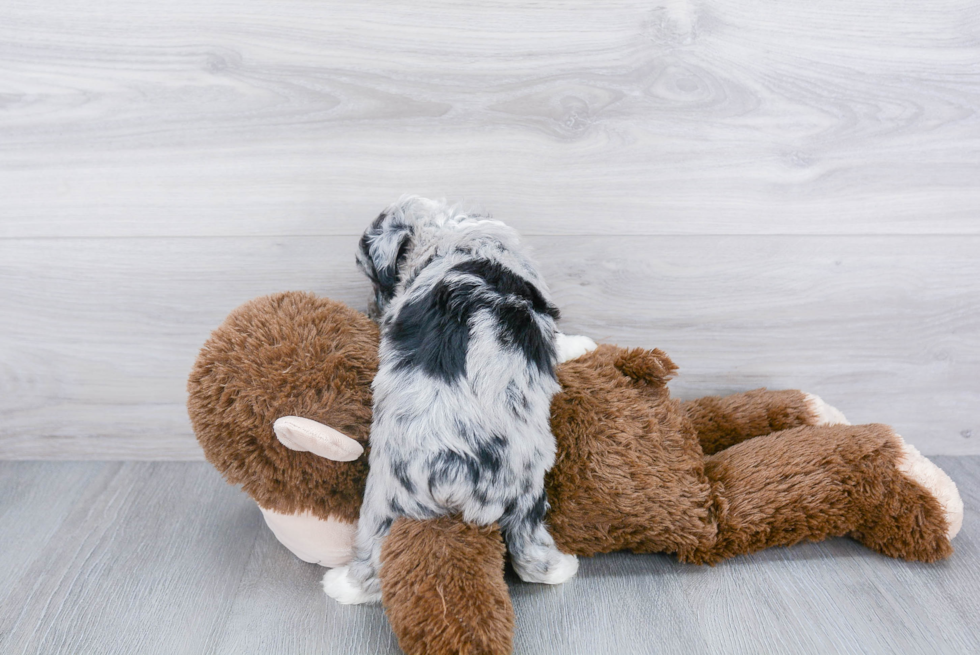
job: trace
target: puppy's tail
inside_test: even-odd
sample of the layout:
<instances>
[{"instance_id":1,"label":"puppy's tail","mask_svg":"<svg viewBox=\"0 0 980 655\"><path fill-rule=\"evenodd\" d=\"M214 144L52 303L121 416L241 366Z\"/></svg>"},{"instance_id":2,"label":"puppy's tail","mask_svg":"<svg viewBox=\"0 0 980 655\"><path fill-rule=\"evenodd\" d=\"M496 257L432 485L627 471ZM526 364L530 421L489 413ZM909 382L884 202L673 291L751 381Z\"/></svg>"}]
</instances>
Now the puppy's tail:
<instances>
[{"instance_id":1,"label":"puppy's tail","mask_svg":"<svg viewBox=\"0 0 980 655\"><path fill-rule=\"evenodd\" d=\"M423 521L401 518L395 522L382 548L380 577L383 603L390 623L402 649L407 655L460 653L494 655L511 653L514 624L514 612L504 578L504 544L498 526L481 527L465 524L459 517L447 516Z\"/></svg>"}]
</instances>

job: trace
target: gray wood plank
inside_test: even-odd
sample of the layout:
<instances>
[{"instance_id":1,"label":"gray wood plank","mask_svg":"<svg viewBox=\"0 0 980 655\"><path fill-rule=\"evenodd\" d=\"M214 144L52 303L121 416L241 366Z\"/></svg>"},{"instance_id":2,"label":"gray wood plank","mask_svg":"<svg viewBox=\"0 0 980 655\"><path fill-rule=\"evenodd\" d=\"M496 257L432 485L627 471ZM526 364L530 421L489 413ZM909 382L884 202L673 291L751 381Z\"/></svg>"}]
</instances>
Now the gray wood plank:
<instances>
[{"instance_id":1,"label":"gray wood plank","mask_svg":"<svg viewBox=\"0 0 980 655\"><path fill-rule=\"evenodd\" d=\"M90 486L102 467L98 465L82 466L69 462L25 462L16 464L0 461L0 524L7 528L0 531L0 577L0 593L5 593L42 554L45 546L60 529L78 503L78 490Z\"/></svg>"},{"instance_id":2,"label":"gray wood plank","mask_svg":"<svg viewBox=\"0 0 980 655\"><path fill-rule=\"evenodd\" d=\"M15 549L0 552L0 615L0 650L6 653L301 653L397 653L399 649L379 607L343 607L327 601L318 584L324 569L300 562L274 540L250 500L230 487L205 463L0 462L0 545L23 540L37 548L33 560ZM583 559L578 577L559 587L529 585L508 576L517 619L514 652L541 654L647 653L790 654L927 652L964 653L980 651L980 601L976 593L980 575L980 456L935 458L958 484L966 506L966 517L951 559L929 566L884 558L845 538L766 551L708 567L686 566L665 555L612 554ZM7 521L14 511L35 521Z\"/></svg>"},{"instance_id":3,"label":"gray wood plank","mask_svg":"<svg viewBox=\"0 0 980 655\"><path fill-rule=\"evenodd\" d=\"M180 239L36 240L0 243L0 303L5 309L0 321L0 415L11 423L2 429L4 458L106 459L115 458L201 459L202 455L191 434L185 408L185 383L192 363L207 336L234 307L254 296L289 289L329 290L331 297L362 306L370 288L352 263L356 237L331 239Z\"/></svg>"},{"instance_id":4,"label":"gray wood plank","mask_svg":"<svg viewBox=\"0 0 980 655\"><path fill-rule=\"evenodd\" d=\"M340 655L347 653L400 653L396 639L379 605L363 606L344 606L327 599L319 583L326 569L300 561L276 541L270 530L263 529L257 539L227 620L211 652L215 654L237 655L243 653L319 653Z\"/></svg>"},{"instance_id":5,"label":"gray wood plank","mask_svg":"<svg viewBox=\"0 0 980 655\"><path fill-rule=\"evenodd\" d=\"M488 0L478 9L451 1L416 3L410 11L350 2L175 0L164 8L138 3L5 2L0 9L0 144L1 236L353 235L385 203L405 192L475 199L529 234L865 234L978 234L980 197L980 24L973 0L907 3L786 0L780 3L677 0L533 4Z\"/></svg>"},{"instance_id":6,"label":"gray wood plank","mask_svg":"<svg viewBox=\"0 0 980 655\"><path fill-rule=\"evenodd\" d=\"M216 472L205 464L92 463L72 464L91 481L75 490L72 509L29 565L22 567L0 555L3 568L18 566L11 584L0 591L0 651L7 653L202 653L211 647L235 597L256 536L265 527L251 500L227 486ZM66 466L46 463L34 480L34 495L17 498L17 504L42 517L49 511L47 497L53 496ZM17 525L3 524L2 532L31 536L36 529L33 522ZM3 471L38 470L37 463L3 463Z\"/></svg>"},{"instance_id":7,"label":"gray wood plank","mask_svg":"<svg viewBox=\"0 0 980 655\"><path fill-rule=\"evenodd\" d=\"M549 275L566 318L563 329L626 346L661 347L682 367L672 387L674 393L683 398L730 393L756 387L800 388L823 396L856 423L881 422L892 424L909 440L932 454L975 454L980 390L977 373L980 362L980 289L972 289L978 264L972 239L897 237L810 238L790 237L676 238L656 239L587 239L580 243L562 242L548 248Z\"/></svg>"},{"instance_id":8,"label":"gray wood plank","mask_svg":"<svg viewBox=\"0 0 980 655\"><path fill-rule=\"evenodd\" d=\"M672 388L681 398L761 387L807 389L842 409L853 422L889 422L926 454L980 454L980 385L980 267L977 237L793 237L529 237L564 315L563 329L609 343L664 348L682 368ZM16 240L0 243L0 456L7 459L200 459L184 410L186 376L202 342L232 308L254 296L288 289L309 289L363 308L369 287L351 260L357 237L281 238Z\"/></svg>"}]
</instances>

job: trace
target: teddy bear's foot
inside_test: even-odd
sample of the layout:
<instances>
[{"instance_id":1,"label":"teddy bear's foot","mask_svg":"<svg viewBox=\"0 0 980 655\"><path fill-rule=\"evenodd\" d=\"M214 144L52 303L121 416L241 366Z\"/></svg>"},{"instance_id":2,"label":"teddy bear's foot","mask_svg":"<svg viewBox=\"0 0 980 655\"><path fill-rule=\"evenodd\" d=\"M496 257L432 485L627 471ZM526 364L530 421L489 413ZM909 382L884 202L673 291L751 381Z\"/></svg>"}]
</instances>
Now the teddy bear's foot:
<instances>
[{"instance_id":1,"label":"teddy bear's foot","mask_svg":"<svg viewBox=\"0 0 980 655\"><path fill-rule=\"evenodd\" d=\"M350 566L342 566L327 571L322 580L323 589L327 595L342 604L360 604L381 602L381 590L375 592L367 591L355 580L349 574Z\"/></svg>"},{"instance_id":2,"label":"teddy bear's foot","mask_svg":"<svg viewBox=\"0 0 980 655\"><path fill-rule=\"evenodd\" d=\"M953 551L950 541L961 529L963 518L963 504L955 485L949 476L896 434L891 433L890 437L894 446L887 460L891 473L882 472L880 478L883 485L876 494L876 500L867 506L862 524L852 535L868 547L888 556L917 561L933 562L948 557Z\"/></svg>"},{"instance_id":3,"label":"teddy bear's foot","mask_svg":"<svg viewBox=\"0 0 980 655\"><path fill-rule=\"evenodd\" d=\"M849 535L882 555L914 561L931 562L948 557L953 551L950 541L962 524L963 506L952 480L900 438L889 426L880 424L803 426L744 441L705 459L705 476L715 484L718 530L716 539L699 550L680 556L689 562L708 563L773 546L787 546L802 541Z\"/></svg>"},{"instance_id":4,"label":"teddy bear's foot","mask_svg":"<svg viewBox=\"0 0 980 655\"><path fill-rule=\"evenodd\" d=\"M814 394L804 393L806 406L814 420L813 425L851 425L842 412L830 405Z\"/></svg>"},{"instance_id":5,"label":"teddy bear's foot","mask_svg":"<svg viewBox=\"0 0 980 655\"><path fill-rule=\"evenodd\" d=\"M951 540L957 535L962 526L964 511L964 506L955 484L945 472L924 456L913 446L904 442L900 436L896 435L902 445L902 457L897 465L900 472L924 488L937 500L944 510L947 526L947 538Z\"/></svg>"}]
</instances>

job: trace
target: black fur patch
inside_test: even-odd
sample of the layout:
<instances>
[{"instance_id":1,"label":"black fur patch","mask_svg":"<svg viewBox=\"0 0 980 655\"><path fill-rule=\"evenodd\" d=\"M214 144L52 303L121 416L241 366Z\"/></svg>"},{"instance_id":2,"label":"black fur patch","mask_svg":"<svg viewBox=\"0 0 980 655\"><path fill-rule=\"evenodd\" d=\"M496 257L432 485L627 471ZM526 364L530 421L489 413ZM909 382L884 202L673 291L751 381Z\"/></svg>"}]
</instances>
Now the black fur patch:
<instances>
[{"instance_id":1,"label":"black fur patch","mask_svg":"<svg viewBox=\"0 0 980 655\"><path fill-rule=\"evenodd\" d=\"M545 337L531 313L550 315L555 321L561 316L558 308L545 300L540 291L527 280L498 263L486 260L473 260L454 266L451 271L473 275L481 279L499 300L488 305L493 310L501 327L500 339L503 345L516 348L522 351L528 361L534 363L542 373L551 371L554 358L553 342Z\"/></svg>"},{"instance_id":2,"label":"black fur patch","mask_svg":"<svg viewBox=\"0 0 980 655\"><path fill-rule=\"evenodd\" d=\"M525 521L533 525L541 523L550 507L547 498L546 492L542 491L535 503L525 517Z\"/></svg>"},{"instance_id":3,"label":"black fur patch","mask_svg":"<svg viewBox=\"0 0 980 655\"><path fill-rule=\"evenodd\" d=\"M547 302L536 287L524 278L514 273L499 263L487 260L478 259L461 263L453 267L451 271L469 274L482 278L491 289L503 296L514 296L529 301L536 312L550 315L555 320L560 319L560 313L557 307Z\"/></svg>"},{"instance_id":4,"label":"black fur patch","mask_svg":"<svg viewBox=\"0 0 980 655\"><path fill-rule=\"evenodd\" d=\"M405 488L408 493L413 494L415 493L415 486L407 474L408 462L401 460L396 460L391 463L392 472L397 481Z\"/></svg>"},{"instance_id":5,"label":"black fur patch","mask_svg":"<svg viewBox=\"0 0 980 655\"><path fill-rule=\"evenodd\" d=\"M520 305L507 303L500 305L497 309L497 318L502 329L498 336L504 346L514 348L521 351L526 359L537 367L540 372L554 374L553 363L555 359L555 349L553 340L547 338L531 317L527 308Z\"/></svg>"},{"instance_id":6,"label":"black fur patch","mask_svg":"<svg viewBox=\"0 0 980 655\"><path fill-rule=\"evenodd\" d=\"M401 262L405 259L410 242L411 235L407 230L400 237L400 243L395 261L376 269L375 281L379 298L384 303L390 302L394 295L395 289L399 281L399 271Z\"/></svg>"},{"instance_id":7,"label":"black fur patch","mask_svg":"<svg viewBox=\"0 0 980 655\"><path fill-rule=\"evenodd\" d=\"M370 249L370 234L366 231L360 238L358 246L359 251L365 262L371 262ZM371 280L373 283L375 280L374 267L370 264L370 270L364 270L364 272Z\"/></svg>"},{"instance_id":8,"label":"black fur patch","mask_svg":"<svg viewBox=\"0 0 980 655\"><path fill-rule=\"evenodd\" d=\"M445 483L450 483L462 475L467 476L473 486L477 485L480 475L479 463L474 459L453 451L447 451L441 452L433 458L430 468L430 474L428 483L430 494L435 486Z\"/></svg>"},{"instance_id":9,"label":"black fur patch","mask_svg":"<svg viewBox=\"0 0 980 655\"><path fill-rule=\"evenodd\" d=\"M463 376L469 337L468 309L459 307L453 299L462 297L464 291L459 287L451 288L444 282L439 282L429 293L405 303L392 323L388 335L401 356L397 368L419 368L429 375L451 383ZM477 285L470 285L472 291Z\"/></svg>"},{"instance_id":10,"label":"black fur patch","mask_svg":"<svg viewBox=\"0 0 980 655\"><path fill-rule=\"evenodd\" d=\"M389 334L393 344L401 355L398 367L420 368L429 375L451 383L464 376L470 330L469 321L476 312L483 310L492 311L500 328L499 338L503 346L517 349L542 372L552 374L555 355L553 341L546 336L535 321L534 313L547 315L557 319L560 311L552 304L547 302L537 288L526 280L497 263L485 260L476 260L462 263L450 269L450 273L460 273L474 277L439 282L426 294L407 302L394 319Z\"/></svg>"},{"instance_id":11,"label":"black fur patch","mask_svg":"<svg viewBox=\"0 0 980 655\"><path fill-rule=\"evenodd\" d=\"M395 518L392 516L388 516L378 525L375 534L378 535L387 534L390 530Z\"/></svg>"},{"instance_id":12,"label":"black fur patch","mask_svg":"<svg viewBox=\"0 0 980 655\"><path fill-rule=\"evenodd\" d=\"M503 467L508 447L508 443L506 439L499 435L494 435L488 440L480 441L475 451L476 459L482 471L492 479L496 479L499 475Z\"/></svg>"}]
</instances>

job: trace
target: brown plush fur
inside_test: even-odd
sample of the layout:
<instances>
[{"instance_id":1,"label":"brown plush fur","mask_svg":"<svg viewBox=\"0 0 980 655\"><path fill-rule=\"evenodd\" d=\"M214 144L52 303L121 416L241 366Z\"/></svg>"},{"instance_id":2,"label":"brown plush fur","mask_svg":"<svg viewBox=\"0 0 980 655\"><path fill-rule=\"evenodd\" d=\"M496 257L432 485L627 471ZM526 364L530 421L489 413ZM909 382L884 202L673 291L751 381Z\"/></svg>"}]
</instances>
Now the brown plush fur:
<instances>
[{"instance_id":1,"label":"brown plush fur","mask_svg":"<svg viewBox=\"0 0 980 655\"><path fill-rule=\"evenodd\" d=\"M649 552L691 552L715 535L711 512L711 488L704 474L704 459L697 436L677 402L670 399L665 383L676 367L662 351L625 350L606 345L558 368L562 390L552 402L552 428L559 446L556 464L546 478L551 509L547 522L560 550L582 555L626 549Z\"/></svg>"},{"instance_id":2,"label":"brown plush fur","mask_svg":"<svg viewBox=\"0 0 980 655\"><path fill-rule=\"evenodd\" d=\"M408 653L457 653L467 655L502 655L511 652L514 617L508 590L503 577L505 547L499 530L494 526L482 528L466 524L456 517L442 517L434 520L420 521L402 518L396 521L383 547L382 558L386 563L381 572L383 599L388 618L403 650Z\"/></svg>"},{"instance_id":3,"label":"brown plush fur","mask_svg":"<svg viewBox=\"0 0 980 655\"><path fill-rule=\"evenodd\" d=\"M718 534L715 542L681 558L695 563L713 563L722 559L775 546L787 546L805 540L813 541L849 534L867 546L888 556L931 562L951 555L945 515L938 501L923 488L899 473L894 465L900 456L900 442L890 427L874 424L858 426L829 426L796 428L748 440L707 458L705 472L713 487Z\"/></svg>"},{"instance_id":4,"label":"brown plush fur","mask_svg":"<svg viewBox=\"0 0 980 655\"><path fill-rule=\"evenodd\" d=\"M806 404L803 394L796 390L774 391L758 389L724 397L710 396L682 403L683 408L696 431L704 454L711 455L747 439L803 425L811 425L815 422Z\"/></svg>"},{"instance_id":5,"label":"brown plush fur","mask_svg":"<svg viewBox=\"0 0 980 655\"><path fill-rule=\"evenodd\" d=\"M682 403L670 398L666 384L677 368L663 352L603 346L558 368L562 390L552 401L552 427L557 443L557 460L546 481L551 508L547 520L557 545L567 552L583 555L626 549L643 552L672 552L687 562L708 563L769 547L848 534L884 555L931 562L951 554L943 508L924 488L899 473L900 441L888 427L879 425L816 427L801 392L758 390L721 398L710 397ZM338 303L306 294L286 293L254 301L236 310L205 344L189 382L189 412L208 460L264 507L283 512L309 510L322 518L356 519L366 474L366 455L354 462L334 462L284 448L275 438L271 424L282 415L298 415L328 424L365 444L371 420L370 384L377 367L378 330L365 316ZM477 529L446 517L430 522L397 522L383 552L382 587L384 602L401 645L409 653L509 653L513 616L501 573L503 545L496 529Z\"/></svg>"},{"instance_id":6,"label":"brown plush fur","mask_svg":"<svg viewBox=\"0 0 980 655\"><path fill-rule=\"evenodd\" d=\"M898 473L899 442L887 425L813 427L802 393L757 391L685 403L670 399L665 383L676 367L662 351L624 350L606 345L559 368L562 390L552 402L552 426L560 454L546 482L552 508L547 519L556 542L564 551L584 555L623 550L638 552L671 552L687 562L708 563L769 547L853 533L868 546L888 555L929 562L951 553L943 510L925 490ZM705 459L703 450L705 442L711 450L720 443L735 444ZM695 430L695 424L708 427L703 435Z\"/></svg>"},{"instance_id":7,"label":"brown plush fur","mask_svg":"<svg viewBox=\"0 0 980 655\"><path fill-rule=\"evenodd\" d=\"M353 523L358 517L367 471L367 454L353 462L332 462L308 452L296 452L280 444L271 427L278 417L294 414L322 422L367 445L371 419L371 382L377 369L378 328L368 317L344 305L306 293L293 292L258 298L236 309L205 343L188 380L188 411L196 434L208 460L233 484L238 484L263 507L286 514L306 510L325 520L330 516Z\"/></svg>"}]
</instances>

